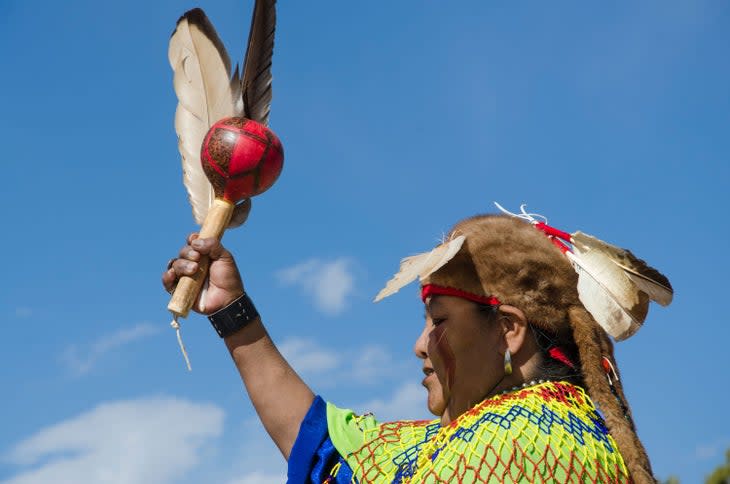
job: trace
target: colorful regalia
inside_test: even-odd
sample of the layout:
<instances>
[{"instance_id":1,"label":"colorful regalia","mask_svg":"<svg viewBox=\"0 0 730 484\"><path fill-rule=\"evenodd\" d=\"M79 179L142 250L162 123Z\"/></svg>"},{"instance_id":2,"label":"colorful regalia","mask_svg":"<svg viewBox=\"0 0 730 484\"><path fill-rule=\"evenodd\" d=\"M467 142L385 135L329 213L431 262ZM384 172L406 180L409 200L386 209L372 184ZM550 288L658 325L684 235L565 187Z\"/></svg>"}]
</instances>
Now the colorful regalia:
<instances>
[{"instance_id":1,"label":"colorful regalia","mask_svg":"<svg viewBox=\"0 0 730 484\"><path fill-rule=\"evenodd\" d=\"M372 415L356 416L352 411L340 409L318 397L303 423L289 462L289 482L358 482L362 483L453 482L465 483L538 482L629 482L628 473L621 455L602 418L587 395L581 388L565 382L546 382L489 398L467 411L447 426L442 427L439 421L402 421L378 423Z\"/></svg>"},{"instance_id":2,"label":"colorful regalia","mask_svg":"<svg viewBox=\"0 0 730 484\"><path fill-rule=\"evenodd\" d=\"M406 483L439 482L601 483L632 482L647 484L655 482L647 455L637 435L615 361L611 336L618 340L632 336L644 321L651 300L664 305L671 303L673 291L666 277L629 252L578 231L571 234L552 228L524 211L516 217L481 215L459 221L434 250L402 259L399 271L375 299L387 297L418 278L424 303L434 295L459 297L483 306L517 308L532 329L543 365L541 375L555 382L539 383L487 398L442 427L439 420L378 423L372 415L357 416L316 398L304 420L289 460L289 482L349 482ZM511 361L505 351L505 376L512 373Z\"/></svg>"}]
</instances>

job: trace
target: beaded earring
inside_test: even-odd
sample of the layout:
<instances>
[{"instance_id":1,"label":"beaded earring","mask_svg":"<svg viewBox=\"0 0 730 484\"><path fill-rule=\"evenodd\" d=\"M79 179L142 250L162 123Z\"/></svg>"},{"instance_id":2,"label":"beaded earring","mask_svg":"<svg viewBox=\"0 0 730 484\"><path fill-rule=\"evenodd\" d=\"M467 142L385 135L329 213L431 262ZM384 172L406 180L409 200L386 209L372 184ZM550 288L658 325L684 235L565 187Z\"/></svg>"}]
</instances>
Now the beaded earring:
<instances>
[{"instance_id":1,"label":"beaded earring","mask_svg":"<svg viewBox=\"0 0 730 484\"><path fill-rule=\"evenodd\" d=\"M507 349L504 356L504 367L505 375L511 375L512 373L512 367L511 354L509 349Z\"/></svg>"}]
</instances>

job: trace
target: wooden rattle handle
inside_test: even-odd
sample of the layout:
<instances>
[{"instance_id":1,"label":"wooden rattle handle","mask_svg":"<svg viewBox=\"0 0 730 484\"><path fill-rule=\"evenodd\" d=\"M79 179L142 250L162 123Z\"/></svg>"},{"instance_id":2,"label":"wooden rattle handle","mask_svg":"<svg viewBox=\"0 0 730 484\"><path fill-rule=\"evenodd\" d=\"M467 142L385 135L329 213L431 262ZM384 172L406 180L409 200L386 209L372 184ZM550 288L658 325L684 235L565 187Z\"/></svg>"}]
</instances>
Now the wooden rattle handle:
<instances>
[{"instance_id":1,"label":"wooden rattle handle","mask_svg":"<svg viewBox=\"0 0 730 484\"><path fill-rule=\"evenodd\" d=\"M175 315L183 318L187 316L197 297L208 272L210 260L205 256L198 262L199 266L197 273L192 276L182 276L179 280L167 308ZM200 239L214 237L220 240L229 223L235 207L233 203L221 198L216 198L210 207L199 234Z\"/></svg>"}]
</instances>

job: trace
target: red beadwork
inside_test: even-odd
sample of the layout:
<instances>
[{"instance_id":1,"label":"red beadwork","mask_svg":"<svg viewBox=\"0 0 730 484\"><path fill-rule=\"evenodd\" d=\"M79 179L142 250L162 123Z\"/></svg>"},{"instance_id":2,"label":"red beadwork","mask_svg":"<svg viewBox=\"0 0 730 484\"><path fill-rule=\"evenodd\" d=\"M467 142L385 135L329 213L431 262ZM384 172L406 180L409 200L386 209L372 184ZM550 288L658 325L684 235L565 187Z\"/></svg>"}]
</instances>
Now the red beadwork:
<instances>
[{"instance_id":1,"label":"red beadwork","mask_svg":"<svg viewBox=\"0 0 730 484\"><path fill-rule=\"evenodd\" d=\"M606 357L602 357L602 359L601 363L603 368L606 373L610 375L612 371L612 368L610 363Z\"/></svg>"}]
</instances>

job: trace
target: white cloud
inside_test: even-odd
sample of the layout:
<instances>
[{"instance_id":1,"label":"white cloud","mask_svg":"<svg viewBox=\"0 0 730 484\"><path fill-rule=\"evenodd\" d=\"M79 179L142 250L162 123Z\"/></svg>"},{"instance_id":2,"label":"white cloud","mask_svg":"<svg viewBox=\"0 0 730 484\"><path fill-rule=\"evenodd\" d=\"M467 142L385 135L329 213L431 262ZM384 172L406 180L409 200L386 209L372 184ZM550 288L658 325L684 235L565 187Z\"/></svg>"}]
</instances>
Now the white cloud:
<instances>
[{"instance_id":1,"label":"white cloud","mask_svg":"<svg viewBox=\"0 0 730 484\"><path fill-rule=\"evenodd\" d=\"M696 446L695 451L695 455L696 459L701 460L708 460L716 457L722 453L726 448L728 443L728 439L721 438L723 439L718 439L713 442L704 443Z\"/></svg>"},{"instance_id":2,"label":"white cloud","mask_svg":"<svg viewBox=\"0 0 730 484\"><path fill-rule=\"evenodd\" d=\"M62 354L62 359L74 374L81 375L88 373L100 358L111 351L145 337L159 332L159 328L153 325L141 323L131 327L122 329L104 336L89 344L79 346L74 344L67 347Z\"/></svg>"},{"instance_id":3,"label":"white cloud","mask_svg":"<svg viewBox=\"0 0 730 484\"><path fill-rule=\"evenodd\" d=\"M25 307L19 307L15 309L15 313L16 317L21 318L27 318L31 316L32 312L31 308Z\"/></svg>"},{"instance_id":4,"label":"white cloud","mask_svg":"<svg viewBox=\"0 0 730 484\"><path fill-rule=\"evenodd\" d=\"M320 373L337 368L339 361L339 357L334 352L324 349L317 345L314 341L305 339L293 338L287 340L277 347L290 364L297 372L308 373Z\"/></svg>"},{"instance_id":5,"label":"white cloud","mask_svg":"<svg viewBox=\"0 0 730 484\"><path fill-rule=\"evenodd\" d=\"M354 277L351 269L351 261L345 258L338 258L331 261L322 261L318 259L311 259L277 272L277 277L282 284L298 286L312 297L316 308L327 315L336 315L342 313L347 305L347 299L351 294L354 288Z\"/></svg>"},{"instance_id":6,"label":"white cloud","mask_svg":"<svg viewBox=\"0 0 730 484\"><path fill-rule=\"evenodd\" d=\"M235 440L225 446L229 454L222 456L224 464L216 464L217 469L224 469L219 478L209 478L207 482L234 484L281 483L286 482L287 465L283 457L265 430L257 417L253 417L244 420L228 429L230 434L235 436ZM208 472L207 477L212 476Z\"/></svg>"},{"instance_id":7,"label":"white cloud","mask_svg":"<svg viewBox=\"0 0 730 484\"><path fill-rule=\"evenodd\" d=\"M402 376L404 372L409 371L409 365L402 361L395 361L384 346L372 344L368 344L358 347L344 347L340 346L327 348L310 339L296 338L290 338L277 345L280 351L295 371L307 378L310 384L328 386L340 382L356 383L370 385Z\"/></svg>"},{"instance_id":8,"label":"white cloud","mask_svg":"<svg viewBox=\"0 0 730 484\"><path fill-rule=\"evenodd\" d=\"M407 419L424 419L435 418L428 413L426 406L426 390L421 386L411 381L400 386L389 399L375 399L360 405L355 406L359 411L373 413L379 421L389 421Z\"/></svg>"},{"instance_id":9,"label":"white cloud","mask_svg":"<svg viewBox=\"0 0 730 484\"><path fill-rule=\"evenodd\" d=\"M353 352L354 357L350 374L352 379L361 383L374 383L382 376L386 375L394 370L396 366L389 352L381 346L373 345L367 345Z\"/></svg>"},{"instance_id":10,"label":"white cloud","mask_svg":"<svg viewBox=\"0 0 730 484\"><path fill-rule=\"evenodd\" d=\"M198 464L202 453L209 448L209 441L220 436L223 428L224 412L213 404L201 404L174 398L145 398L102 404L81 415L43 429L13 447L4 459L17 466L28 467L1 484L80 483L90 482L102 484L170 483L183 476Z\"/></svg>"}]
</instances>

